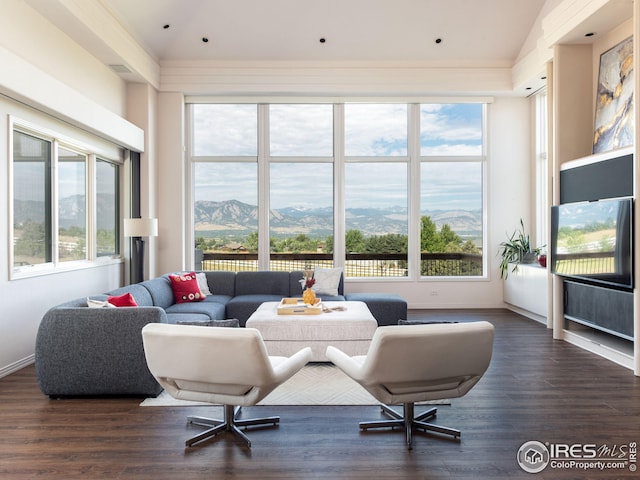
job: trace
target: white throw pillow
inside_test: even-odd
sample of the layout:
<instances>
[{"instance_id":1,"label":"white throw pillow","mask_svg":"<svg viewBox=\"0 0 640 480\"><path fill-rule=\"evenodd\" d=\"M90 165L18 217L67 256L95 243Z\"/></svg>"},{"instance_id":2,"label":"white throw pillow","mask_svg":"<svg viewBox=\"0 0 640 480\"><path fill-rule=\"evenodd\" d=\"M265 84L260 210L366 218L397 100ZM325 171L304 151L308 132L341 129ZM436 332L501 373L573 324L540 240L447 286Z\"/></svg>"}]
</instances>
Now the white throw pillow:
<instances>
[{"instance_id":1,"label":"white throw pillow","mask_svg":"<svg viewBox=\"0 0 640 480\"><path fill-rule=\"evenodd\" d=\"M196 273L196 277L199 288L202 294L206 296L211 295L212 295L212 293L209 287L205 272L198 272L200 273Z\"/></svg>"},{"instance_id":2,"label":"white throw pillow","mask_svg":"<svg viewBox=\"0 0 640 480\"><path fill-rule=\"evenodd\" d=\"M115 308L115 305L110 304L107 300L103 301L89 298L87 298L87 306L90 308Z\"/></svg>"},{"instance_id":3,"label":"white throw pillow","mask_svg":"<svg viewBox=\"0 0 640 480\"><path fill-rule=\"evenodd\" d=\"M315 269L313 278L315 279L315 283L312 288L316 293L318 295L338 296L338 288L342 273L342 268L330 268L328 269Z\"/></svg>"}]
</instances>

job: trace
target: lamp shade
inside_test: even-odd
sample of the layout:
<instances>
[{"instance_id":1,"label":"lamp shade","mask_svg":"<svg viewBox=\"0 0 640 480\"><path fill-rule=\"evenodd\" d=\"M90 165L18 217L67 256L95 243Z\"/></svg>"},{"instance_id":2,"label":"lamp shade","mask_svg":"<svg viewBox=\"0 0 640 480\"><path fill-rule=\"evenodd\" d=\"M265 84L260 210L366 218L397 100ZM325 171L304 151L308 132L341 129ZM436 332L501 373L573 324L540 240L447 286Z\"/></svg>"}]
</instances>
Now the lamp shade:
<instances>
[{"instance_id":1,"label":"lamp shade","mask_svg":"<svg viewBox=\"0 0 640 480\"><path fill-rule=\"evenodd\" d=\"M125 237L153 237L158 235L158 222L157 218L124 218L123 233Z\"/></svg>"}]
</instances>

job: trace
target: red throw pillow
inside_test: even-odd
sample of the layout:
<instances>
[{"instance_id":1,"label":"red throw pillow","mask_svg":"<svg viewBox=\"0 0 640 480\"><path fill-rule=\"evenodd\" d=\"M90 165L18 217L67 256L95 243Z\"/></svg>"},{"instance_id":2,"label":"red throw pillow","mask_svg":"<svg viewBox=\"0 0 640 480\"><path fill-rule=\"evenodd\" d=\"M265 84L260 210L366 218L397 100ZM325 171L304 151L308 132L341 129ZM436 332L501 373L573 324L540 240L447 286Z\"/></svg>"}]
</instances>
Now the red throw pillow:
<instances>
[{"instance_id":1,"label":"red throw pillow","mask_svg":"<svg viewBox=\"0 0 640 480\"><path fill-rule=\"evenodd\" d=\"M126 293L119 296L109 296L107 300L111 304L117 307L136 307L137 303L131 293Z\"/></svg>"},{"instance_id":2,"label":"red throw pillow","mask_svg":"<svg viewBox=\"0 0 640 480\"><path fill-rule=\"evenodd\" d=\"M190 272L178 275L169 275L169 277L173 291L176 303L198 302L204 300L205 297L200 290L195 272Z\"/></svg>"}]
</instances>

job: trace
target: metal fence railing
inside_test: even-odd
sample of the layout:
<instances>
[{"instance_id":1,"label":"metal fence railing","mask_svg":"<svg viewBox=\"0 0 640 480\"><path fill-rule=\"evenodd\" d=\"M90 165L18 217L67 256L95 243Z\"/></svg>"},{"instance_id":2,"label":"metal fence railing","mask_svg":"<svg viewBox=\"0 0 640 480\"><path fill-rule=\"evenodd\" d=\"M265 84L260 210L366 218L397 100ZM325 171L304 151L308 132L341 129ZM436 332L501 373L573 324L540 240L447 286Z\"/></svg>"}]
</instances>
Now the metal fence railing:
<instances>
[{"instance_id":1,"label":"metal fence railing","mask_svg":"<svg viewBox=\"0 0 640 480\"><path fill-rule=\"evenodd\" d=\"M574 254L570 253L557 253L554 260L555 264L555 273L566 275L591 274L602 274L615 272L615 260L613 250L606 252L600 252L578 253Z\"/></svg>"},{"instance_id":2,"label":"metal fence railing","mask_svg":"<svg viewBox=\"0 0 640 480\"><path fill-rule=\"evenodd\" d=\"M407 254L387 254L360 253L346 255L344 271L346 277L406 277L408 273L407 264ZM421 276L482 276L482 254L452 253L421 253ZM201 265L196 265L196 269L206 270L255 271L259 270L258 255L254 253L214 252L203 252ZM273 271L285 271L302 270L307 267L324 268L330 268L334 266L333 255L324 253L305 253L301 254L287 253L271 253L268 268Z\"/></svg>"}]
</instances>

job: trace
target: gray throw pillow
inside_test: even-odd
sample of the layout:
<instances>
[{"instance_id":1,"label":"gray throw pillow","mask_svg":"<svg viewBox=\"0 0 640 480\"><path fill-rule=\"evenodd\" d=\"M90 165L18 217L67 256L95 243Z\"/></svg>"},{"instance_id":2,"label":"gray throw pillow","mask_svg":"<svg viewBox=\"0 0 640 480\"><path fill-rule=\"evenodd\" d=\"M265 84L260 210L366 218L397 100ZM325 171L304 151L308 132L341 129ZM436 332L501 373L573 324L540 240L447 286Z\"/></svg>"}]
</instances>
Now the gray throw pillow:
<instances>
[{"instance_id":1,"label":"gray throw pillow","mask_svg":"<svg viewBox=\"0 0 640 480\"><path fill-rule=\"evenodd\" d=\"M431 324L438 324L459 323L456 321L438 321L416 320L406 320L400 319L402 320L398 320L398 325L410 325Z\"/></svg>"},{"instance_id":2,"label":"gray throw pillow","mask_svg":"<svg viewBox=\"0 0 640 480\"><path fill-rule=\"evenodd\" d=\"M227 319L225 320L220 320L198 321L181 321L175 322L179 325L184 325L207 326L222 327L226 327L239 328L239 319Z\"/></svg>"}]
</instances>

